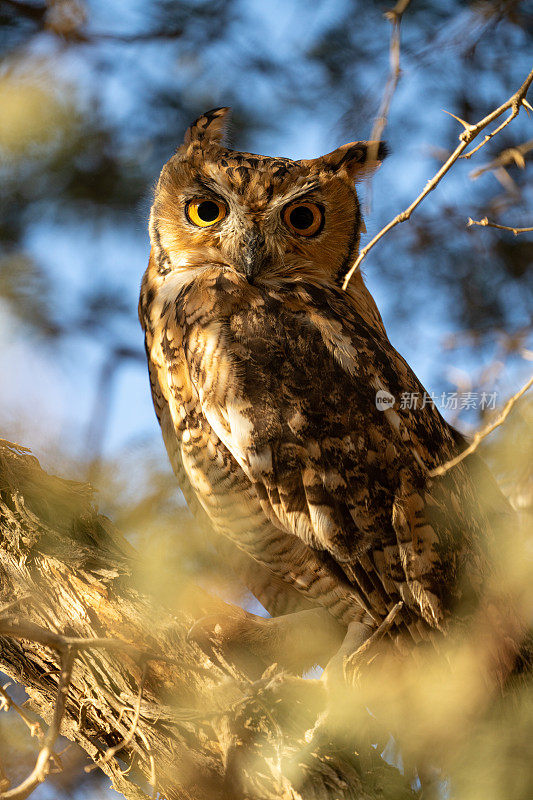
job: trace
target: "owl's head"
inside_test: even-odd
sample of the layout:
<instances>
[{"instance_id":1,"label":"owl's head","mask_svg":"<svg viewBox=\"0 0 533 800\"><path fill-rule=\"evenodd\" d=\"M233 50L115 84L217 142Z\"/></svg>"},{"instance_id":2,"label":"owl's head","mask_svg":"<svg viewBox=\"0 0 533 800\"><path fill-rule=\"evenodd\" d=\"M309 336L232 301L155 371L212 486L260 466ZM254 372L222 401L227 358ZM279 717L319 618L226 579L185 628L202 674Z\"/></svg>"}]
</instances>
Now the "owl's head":
<instances>
[{"instance_id":1,"label":"owl's head","mask_svg":"<svg viewBox=\"0 0 533 800\"><path fill-rule=\"evenodd\" d=\"M150 220L153 266L162 275L181 273L184 280L193 279L196 269L216 265L238 272L251 284L308 280L340 284L357 254L363 224L354 183L375 171L386 153L382 142L352 142L316 159L302 160L262 156L230 150L222 144L228 117L229 108L220 108L206 113L192 124L176 153L164 166L157 185Z\"/></svg>"}]
</instances>

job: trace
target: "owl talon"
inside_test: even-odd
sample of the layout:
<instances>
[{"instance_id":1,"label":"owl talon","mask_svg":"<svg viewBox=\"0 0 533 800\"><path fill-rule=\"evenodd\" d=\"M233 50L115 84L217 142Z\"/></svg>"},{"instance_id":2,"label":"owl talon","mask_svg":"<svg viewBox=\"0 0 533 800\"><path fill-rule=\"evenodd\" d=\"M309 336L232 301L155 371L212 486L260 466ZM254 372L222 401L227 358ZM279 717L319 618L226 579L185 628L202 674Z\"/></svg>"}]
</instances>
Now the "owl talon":
<instances>
[{"instance_id":1,"label":"owl talon","mask_svg":"<svg viewBox=\"0 0 533 800\"><path fill-rule=\"evenodd\" d=\"M252 665L254 674L274 663L279 663L282 668L294 674L299 674L318 663L325 664L333 653L337 651L343 640L345 629L334 620L326 609L316 608L267 619L246 612L233 609L233 613L208 615L196 621L188 633L187 640L196 642L209 657L222 654L231 661L237 659L238 663Z\"/></svg>"},{"instance_id":2,"label":"owl talon","mask_svg":"<svg viewBox=\"0 0 533 800\"><path fill-rule=\"evenodd\" d=\"M265 662L258 655L250 645L251 631L256 628L256 621L243 611L242 615L226 614L214 614L203 617L196 621L187 633L187 641L196 643L212 662L217 664L223 671L231 674L235 673L240 678L247 677L253 680L261 675L265 668Z\"/></svg>"},{"instance_id":3,"label":"owl talon","mask_svg":"<svg viewBox=\"0 0 533 800\"><path fill-rule=\"evenodd\" d=\"M195 621L187 633L186 640L189 642L194 642L204 649L204 647L221 644L225 618L216 614L211 615L207 615Z\"/></svg>"},{"instance_id":4,"label":"owl talon","mask_svg":"<svg viewBox=\"0 0 533 800\"><path fill-rule=\"evenodd\" d=\"M243 611L243 616L230 614L213 614L204 616L195 622L187 633L187 641L194 642L209 655L214 651L228 653L235 649L241 649L250 635L250 631L256 627L254 620L246 618Z\"/></svg>"}]
</instances>

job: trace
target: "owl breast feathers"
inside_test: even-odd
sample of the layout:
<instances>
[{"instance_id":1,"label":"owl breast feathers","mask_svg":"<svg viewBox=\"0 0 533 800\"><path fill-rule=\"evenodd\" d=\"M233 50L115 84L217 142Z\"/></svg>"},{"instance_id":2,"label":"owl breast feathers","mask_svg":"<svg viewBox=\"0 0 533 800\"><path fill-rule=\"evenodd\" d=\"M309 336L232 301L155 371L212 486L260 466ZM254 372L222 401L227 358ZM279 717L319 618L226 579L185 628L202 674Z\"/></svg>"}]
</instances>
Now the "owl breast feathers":
<instances>
[{"instance_id":1,"label":"owl breast feathers","mask_svg":"<svg viewBox=\"0 0 533 800\"><path fill-rule=\"evenodd\" d=\"M471 460L465 460L441 478L429 478L429 471L460 452L462 441L431 403L417 409L401 408L398 400L405 391L423 396L424 390L410 368L389 342L376 307L359 274L347 292L341 290L342 279L357 253L362 221L353 181L377 168L384 149L379 143L351 143L321 158L302 162L229 151L221 143L227 109L218 109L199 118L187 132L184 144L163 168L156 191L150 222L152 252L141 290L140 315L145 334L153 399L170 459L186 498L199 519L208 521L237 565L247 563L244 578L270 611L302 606L324 606L344 625L356 620L375 628L400 599L405 603L401 621L416 639L433 629L445 629L449 615L464 601L479 597L486 573L484 545L488 524L475 494ZM397 400L384 410L376 406L376 393L383 389Z\"/></svg>"}]
</instances>

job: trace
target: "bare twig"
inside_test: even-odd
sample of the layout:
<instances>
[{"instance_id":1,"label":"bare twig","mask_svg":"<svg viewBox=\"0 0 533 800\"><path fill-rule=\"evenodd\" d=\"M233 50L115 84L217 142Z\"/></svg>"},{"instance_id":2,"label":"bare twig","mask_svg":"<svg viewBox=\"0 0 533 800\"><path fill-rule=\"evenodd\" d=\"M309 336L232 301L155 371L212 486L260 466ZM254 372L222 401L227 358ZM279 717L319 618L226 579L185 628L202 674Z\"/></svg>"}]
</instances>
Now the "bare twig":
<instances>
[{"instance_id":1,"label":"bare twig","mask_svg":"<svg viewBox=\"0 0 533 800\"><path fill-rule=\"evenodd\" d=\"M30 730L30 735L42 738L42 730L39 722L32 720L28 715L25 710L14 701L7 692L5 687L0 687L0 711L4 710L8 712L11 708L17 713Z\"/></svg>"},{"instance_id":2,"label":"bare twig","mask_svg":"<svg viewBox=\"0 0 533 800\"><path fill-rule=\"evenodd\" d=\"M523 97L520 102L512 106L510 114L495 130L485 136L481 143L467 153L460 156L462 158L469 158L485 145L488 141L502 131L517 115L520 109L520 105L524 105L527 109L531 110L531 106Z\"/></svg>"},{"instance_id":3,"label":"bare twig","mask_svg":"<svg viewBox=\"0 0 533 800\"><path fill-rule=\"evenodd\" d=\"M383 14L392 24L389 54L390 62L390 70L379 110L374 122L370 137L369 160L375 160L383 132L387 124L389 111L392 99L396 90L401 73L400 62L400 27L402 16L411 0L399 0L393 8ZM368 194L367 207L371 202L370 197L371 175L368 179Z\"/></svg>"},{"instance_id":4,"label":"bare twig","mask_svg":"<svg viewBox=\"0 0 533 800\"><path fill-rule=\"evenodd\" d=\"M533 148L533 139L516 146L507 148L502 151L496 157L486 164L470 173L469 176L473 181L486 172L490 171L494 171L512 164L514 164L523 169L525 168L525 157Z\"/></svg>"},{"instance_id":5,"label":"bare twig","mask_svg":"<svg viewBox=\"0 0 533 800\"><path fill-rule=\"evenodd\" d=\"M411 0L400 0L393 9L386 12L384 16L391 22L392 26L390 45L390 71L379 110L373 126L371 137L371 141L376 143L374 145L377 151L378 144L384 129L386 125L391 102L394 94L401 74L400 61L400 25L402 17Z\"/></svg>"},{"instance_id":6,"label":"bare twig","mask_svg":"<svg viewBox=\"0 0 533 800\"><path fill-rule=\"evenodd\" d=\"M61 673L52 723L45 737L34 768L29 776L18 786L13 789L2 792L2 788L7 789L8 783L2 786L0 773L0 800L25 800L46 777L49 771L49 762L51 758L58 760L53 751L53 746L57 738L62 720L74 662L85 650L102 649L110 651L122 651L143 664L140 686L131 727L119 744L109 749L98 762L85 769L89 771L102 766L110 761L117 753L131 744L137 731L141 710L142 700L149 662L155 660L174 663L174 659L141 649L119 639L70 637L47 629L29 621L20 621L10 617L2 617L0 621L0 635L33 641L55 650L60 654L61 666ZM18 706L14 703L5 690L0 687L0 698L5 709L11 708L18 712L30 729L32 736L41 731L38 723L33 723ZM155 762L148 746L147 751L150 765L151 786L155 788ZM3 610L13 607L17 603L10 603Z\"/></svg>"},{"instance_id":7,"label":"bare twig","mask_svg":"<svg viewBox=\"0 0 533 800\"><path fill-rule=\"evenodd\" d=\"M16 599L0 608L0 616L3 616L11 611L18 605L24 602L29 599L31 595L27 594Z\"/></svg>"},{"instance_id":8,"label":"bare twig","mask_svg":"<svg viewBox=\"0 0 533 800\"><path fill-rule=\"evenodd\" d=\"M90 772L111 760L116 754L126 747L132 742L136 732L140 716L141 707L143 692L146 680L148 668L148 662L144 662L139 688L131 729L121 742L115 746L108 749L101 760L92 765L85 767L85 772Z\"/></svg>"},{"instance_id":9,"label":"bare twig","mask_svg":"<svg viewBox=\"0 0 533 800\"><path fill-rule=\"evenodd\" d=\"M430 477L435 477L443 475L470 455L476 450L482 440L503 423L518 399L524 395L533 384L533 375L520 390L508 400L503 409L495 421L482 430L476 433L470 445L456 457L437 467L429 472Z\"/></svg>"},{"instance_id":10,"label":"bare twig","mask_svg":"<svg viewBox=\"0 0 533 800\"><path fill-rule=\"evenodd\" d=\"M0 794L0 800L25 800L35 789L38 785L44 781L49 770L49 762L53 754L53 748L59 735L71 679L73 665L75 658L75 653L68 648L61 653L61 663L60 674L52 722L45 736L43 745L39 752L35 766L29 776L16 787Z\"/></svg>"},{"instance_id":11,"label":"bare twig","mask_svg":"<svg viewBox=\"0 0 533 800\"><path fill-rule=\"evenodd\" d=\"M53 755L53 747L58 736L69 687L73 664L80 651L91 649L122 650L134 658L143 660L143 670L140 685L139 694L131 729L120 744L108 750L101 761L88 769L96 768L109 761L118 752L129 745L133 739L139 720L143 691L146 678L148 661L161 658L156 654L142 651L118 639L81 638L64 636L30 622L16 622L9 618L0 619L0 634L34 641L54 649L60 654L61 664L61 672L52 723L45 737L34 768L29 776L18 786L13 789L0 793L0 800L25 800L46 777L49 770L49 762ZM6 708L12 708L17 711L29 727L33 736L40 728L29 720L4 690L0 688L0 695ZM17 604L13 603L5 607L4 611ZM162 655L161 660L169 660ZM153 774L154 767L150 769Z\"/></svg>"},{"instance_id":12,"label":"bare twig","mask_svg":"<svg viewBox=\"0 0 533 800\"><path fill-rule=\"evenodd\" d=\"M413 212L427 195L437 186L474 138L491 123L507 110L511 108L511 112L507 120L506 125L517 115L524 102L526 94L533 80L533 69L520 87L508 100L477 123L472 125L460 120L465 130L459 135L460 142L454 151L434 176L426 184L425 188L409 206L386 225L361 251L356 260L346 275L342 287L345 291L352 276L368 253L383 236L399 224L408 220ZM500 126L492 135L496 134L504 126Z\"/></svg>"},{"instance_id":13,"label":"bare twig","mask_svg":"<svg viewBox=\"0 0 533 800\"><path fill-rule=\"evenodd\" d=\"M502 225L494 223L489 221L487 217L485 217L482 219L477 221L469 218L467 223L467 227L470 227L474 225L485 227L487 226L502 230L508 231L512 232L515 236L521 233L529 232L533 231L533 227L524 227L520 228Z\"/></svg>"},{"instance_id":14,"label":"bare twig","mask_svg":"<svg viewBox=\"0 0 533 800\"><path fill-rule=\"evenodd\" d=\"M150 773L148 778L148 782L152 790L152 797L155 797L156 792L157 780L155 761L151 746L147 738L142 729L139 729L137 733L143 742L144 743L150 766Z\"/></svg>"},{"instance_id":15,"label":"bare twig","mask_svg":"<svg viewBox=\"0 0 533 800\"><path fill-rule=\"evenodd\" d=\"M95 648L111 650L123 650L131 656L143 659L143 668L138 697L131 729L120 744L108 750L100 761L86 770L89 771L106 763L118 752L129 745L135 736L140 714L143 690L145 684L149 660L159 658L156 654L145 653L121 640L115 639L81 638L64 636L30 622L15 622L9 618L0 619L0 634L34 641L49 647L60 653L61 671L52 724L46 734L34 768L29 776L17 787L0 793L0 800L25 800L46 777L49 770L49 762L53 755L53 747L58 736L70 684L73 664L80 651ZM6 708L17 710L31 730L32 736L40 727L34 725L11 699L4 690L0 688L0 695ZM152 775L155 768L153 764L151 770Z\"/></svg>"},{"instance_id":16,"label":"bare twig","mask_svg":"<svg viewBox=\"0 0 533 800\"><path fill-rule=\"evenodd\" d=\"M146 652L120 639L104 638L86 638L70 637L54 632L34 623L15 621L8 619L0 619L0 634L17 638L30 640L51 648L60 653L70 650L74 652L90 649L119 650L126 653L136 660L143 659L150 659L168 661L167 657L153 653Z\"/></svg>"}]
</instances>

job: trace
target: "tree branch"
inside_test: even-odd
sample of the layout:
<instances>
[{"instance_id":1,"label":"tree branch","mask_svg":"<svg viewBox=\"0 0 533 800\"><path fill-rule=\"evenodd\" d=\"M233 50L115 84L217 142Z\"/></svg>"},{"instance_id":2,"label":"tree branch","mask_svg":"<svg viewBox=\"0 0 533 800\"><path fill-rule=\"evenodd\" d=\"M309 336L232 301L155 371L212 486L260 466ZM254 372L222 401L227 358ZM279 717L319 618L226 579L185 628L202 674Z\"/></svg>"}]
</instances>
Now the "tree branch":
<instances>
[{"instance_id":1,"label":"tree branch","mask_svg":"<svg viewBox=\"0 0 533 800\"><path fill-rule=\"evenodd\" d=\"M472 125L455 117L465 127L459 137L460 143L438 171L427 183L424 189L410 205L383 228L373 238L361 251L356 260L346 275L342 287L345 291L352 276L368 253L382 237L399 224L408 220L413 212L427 195L436 188L442 179L471 143L479 134L483 130L507 110L511 109L509 116L502 125L486 137L476 150L483 146L491 138L503 129L519 112L522 105L526 106L526 94L533 80L533 69L521 86L508 100L477 123ZM472 155L473 151L466 155Z\"/></svg>"},{"instance_id":2,"label":"tree branch","mask_svg":"<svg viewBox=\"0 0 533 800\"><path fill-rule=\"evenodd\" d=\"M487 164L471 172L468 176L473 180L475 180L488 171L495 171L503 167L514 164L523 169L525 168L525 157L533 148L533 139L516 146L504 149L497 157L493 159Z\"/></svg>"},{"instance_id":3,"label":"tree branch","mask_svg":"<svg viewBox=\"0 0 533 800\"><path fill-rule=\"evenodd\" d=\"M0 439L0 668L27 689L30 709L50 724L41 742L33 771L19 786L7 789L7 778L0 774L0 800L23 800L47 776L58 733L77 743L111 780L115 789L131 800L146 800L143 780L168 800L245 800L375 800L381 783L397 787L396 797L413 797L408 781L380 758L369 742L339 754L328 741L310 746L304 738L325 706L324 684L292 677L271 665L259 682L243 674L241 663L211 659L186 635L196 619L210 614L247 615L194 586L180 586L181 604L171 597L167 608L139 588L142 559L106 518L97 513L89 486L47 475L27 450ZM373 770L361 769L361 751Z\"/></svg>"},{"instance_id":4,"label":"tree branch","mask_svg":"<svg viewBox=\"0 0 533 800\"><path fill-rule=\"evenodd\" d=\"M469 217L467 224L467 228L475 225L484 227L489 226L498 229L512 232L515 236L521 233L533 231L533 227L514 227L497 224L489 221L487 217L477 221Z\"/></svg>"},{"instance_id":5,"label":"tree branch","mask_svg":"<svg viewBox=\"0 0 533 800\"><path fill-rule=\"evenodd\" d=\"M443 475L478 449L479 443L504 422L517 400L524 395L533 384L533 375L520 390L508 400L498 417L490 424L482 430L476 433L470 445L457 456L443 464L435 468L429 472L430 477L434 477Z\"/></svg>"},{"instance_id":6,"label":"tree branch","mask_svg":"<svg viewBox=\"0 0 533 800\"><path fill-rule=\"evenodd\" d=\"M400 0L394 8L386 12L384 16L391 22L392 27L389 52L390 66L390 71L379 110L373 126L370 138L377 153L377 149L382 135L387 123L388 115L392 99L396 90L401 73L400 62L400 26L403 14L410 3L410 0ZM370 154L370 159L374 158L374 154Z\"/></svg>"}]
</instances>

